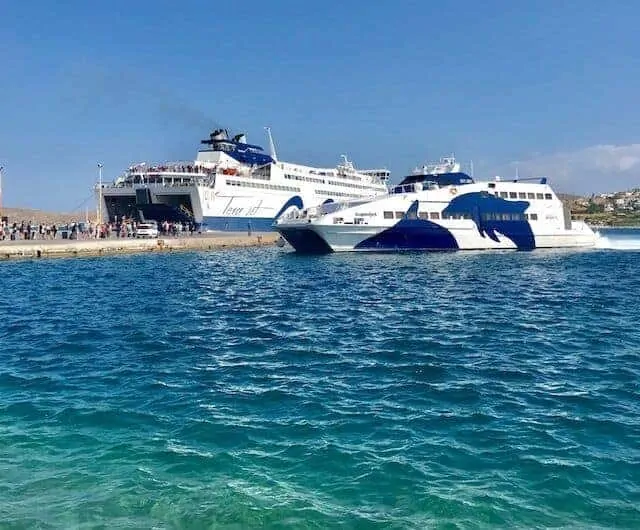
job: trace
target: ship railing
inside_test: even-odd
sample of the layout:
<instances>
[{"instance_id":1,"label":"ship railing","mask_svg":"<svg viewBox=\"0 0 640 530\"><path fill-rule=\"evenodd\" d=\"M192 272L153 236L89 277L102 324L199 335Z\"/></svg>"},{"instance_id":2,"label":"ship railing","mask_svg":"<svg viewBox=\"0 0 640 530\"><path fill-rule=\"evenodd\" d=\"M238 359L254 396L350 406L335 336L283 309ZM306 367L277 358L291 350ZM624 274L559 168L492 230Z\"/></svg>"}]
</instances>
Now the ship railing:
<instances>
[{"instance_id":1,"label":"ship railing","mask_svg":"<svg viewBox=\"0 0 640 530\"><path fill-rule=\"evenodd\" d=\"M113 182L110 187L121 188L156 187L180 187L194 184L212 187L215 183L215 173L207 176L203 175L195 177L188 175L182 175L161 176L154 174L136 174L120 177Z\"/></svg>"},{"instance_id":2,"label":"ship railing","mask_svg":"<svg viewBox=\"0 0 640 530\"><path fill-rule=\"evenodd\" d=\"M143 163L128 167L127 174L139 174L162 173L196 174L209 174L216 171L217 168L213 167L208 167L190 162L170 162L166 163L154 165L150 165Z\"/></svg>"}]
</instances>

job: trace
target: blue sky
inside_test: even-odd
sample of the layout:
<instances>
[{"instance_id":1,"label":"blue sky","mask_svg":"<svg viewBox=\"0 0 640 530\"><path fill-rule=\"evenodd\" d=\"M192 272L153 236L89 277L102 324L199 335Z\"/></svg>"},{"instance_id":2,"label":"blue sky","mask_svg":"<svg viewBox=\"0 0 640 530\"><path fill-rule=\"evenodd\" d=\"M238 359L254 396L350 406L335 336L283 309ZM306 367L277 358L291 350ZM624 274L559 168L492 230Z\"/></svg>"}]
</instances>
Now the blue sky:
<instances>
[{"instance_id":1,"label":"blue sky","mask_svg":"<svg viewBox=\"0 0 640 530\"><path fill-rule=\"evenodd\" d=\"M554 2L459 1L446 3L401 0L369 2L351 0L244 2L114 0L110 2L11 0L3 2L0 20L0 165L4 165L4 205L71 211L90 197L98 160L104 164L104 178L112 178L132 163L147 160L191 159L210 128L218 125L248 133L249 140L265 145L263 126L270 125L282 160L333 166L344 152L360 167L388 166L396 179L420 163L454 151L462 161L474 160L476 178L504 174L547 174L561 191L589 192L640 186L640 39L637 32L640 4L589 0Z\"/></svg>"}]
</instances>

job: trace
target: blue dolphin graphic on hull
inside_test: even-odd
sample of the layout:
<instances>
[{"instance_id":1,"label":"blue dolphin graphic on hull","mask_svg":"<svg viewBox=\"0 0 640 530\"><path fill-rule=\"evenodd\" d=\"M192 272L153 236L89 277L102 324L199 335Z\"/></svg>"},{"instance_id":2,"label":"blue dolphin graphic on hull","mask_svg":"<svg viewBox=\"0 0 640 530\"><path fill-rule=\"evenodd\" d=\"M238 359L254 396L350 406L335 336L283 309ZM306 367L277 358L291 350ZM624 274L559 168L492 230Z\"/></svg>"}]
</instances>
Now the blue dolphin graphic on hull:
<instances>
[{"instance_id":1,"label":"blue dolphin graphic on hull","mask_svg":"<svg viewBox=\"0 0 640 530\"><path fill-rule=\"evenodd\" d=\"M358 249L399 250L455 250L459 248L458 244L454 236L445 228L440 225L427 220L419 219L417 214L418 206L418 201L414 201L408 209L403 218L391 227L373 236L362 241L354 247Z\"/></svg>"},{"instance_id":2,"label":"blue dolphin graphic on hull","mask_svg":"<svg viewBox=\"0 0 640 530\"><path fill-rule=\"evenodd\" d=\"M535 248L535 239L529 223L524 217L524 213L529 206L529 201L509 201L486 192L472 192L456 196L443 211L443 216L461 214L470 215L482 237L487 237L496 242L500 242L496 232L500 233L512 241L516 246L518 250L530 250Z\"/></svg>"}]
</instances>

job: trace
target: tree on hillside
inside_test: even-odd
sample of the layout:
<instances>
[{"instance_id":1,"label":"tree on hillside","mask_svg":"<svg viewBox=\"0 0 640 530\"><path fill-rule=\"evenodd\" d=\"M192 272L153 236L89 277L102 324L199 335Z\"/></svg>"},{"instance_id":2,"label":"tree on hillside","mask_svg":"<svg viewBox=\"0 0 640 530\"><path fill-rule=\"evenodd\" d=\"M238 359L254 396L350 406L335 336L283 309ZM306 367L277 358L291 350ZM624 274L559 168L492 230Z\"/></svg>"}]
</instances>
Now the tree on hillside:
<instances>
[{"instance_id":1,"label":"tree on hillside","mask_svg":"<svg viewBox=\"0 0 640 530\"><path fill-rule=\"evenodd\" d=\"M600 205L593 202L592 203L591 201L587 207L587 213L591 214L596 213L602 213L604 210L604 205Z\"/></svg>"}]
</instances>

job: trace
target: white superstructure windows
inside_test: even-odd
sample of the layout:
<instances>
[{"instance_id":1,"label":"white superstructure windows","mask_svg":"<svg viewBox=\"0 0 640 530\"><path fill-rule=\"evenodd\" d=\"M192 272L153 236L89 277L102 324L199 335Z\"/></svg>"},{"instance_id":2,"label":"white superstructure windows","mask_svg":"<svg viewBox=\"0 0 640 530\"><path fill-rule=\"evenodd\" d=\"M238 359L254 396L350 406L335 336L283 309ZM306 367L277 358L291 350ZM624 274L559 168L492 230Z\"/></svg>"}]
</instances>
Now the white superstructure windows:
<instances>
[{"instance_id":1,"label":"white superstructure windows","mask_svg":"<svg viewBox=\"0 0 640 530\"><path fill-rule=\"evenodd\" d=\"M380 187L355 184L330 180L326 184L334 185L340 187L346 187L354 189L366 190L379 191Z\"/></svg>"},{"instance_id":2,"label":"white superstructure windows","mask_svg":"<svg viewBox=\"0 0 640 530\"><path fill-rule=\"evenodd\" d=\"M384 211L383 217L385 218L383 219L393 219L394 217L393 212L391 211Z\"/></svg>"},{"instance_id":3,"label":"white superstructure windows","mask_svg":"<svg viewBox=\"0 0 640 530\"><path fill-rule=\"evenodd\" d=\"M285 179L316 183L325 184L325 179L321 179L319 178L302 175L284 174Z\"/></svg>"},{"instance_id":4,"label":"white superstructure windows","mask_svg":"<svg viewBox=\"0 0 640 530\"><path fill-rule=\"evenodd\" d=\"M516 199L523 200L521 199L534 200L553 200L554 197L552 193L542 193L526 192L504 191L496 191L494 196L506 199Z\"/></svg>"},{"instance_id":5,"label":"white superstructure windows","mask_svg":"<svg viewBox=\"0 0 640 530\"><path fill-rule=\"evenodd\" d=\"M257 182L250 182L228 179L226 181L226 185L232 186L245 187L278 191L300 192L300 188L294 187L293 186L277 185L270 184Z\"/></svg>"},{"instance_id":6,"label":"white superstructure windows","mask_svg":"<svg viewBox=\"0 0 640 530\"><path fill-rule=\"evenodd\" d=\"M314 190L316 195L322 195L332 197L356 198L362 198L362 194L344 193L346 192L331 191L319 189Z\"/></svg>"},{"instance_id":7,"label":"white superstructure windows","mask_svg":"<svg viewBox=\"0 0 640 530\"><path fill-rule=\"evenodd\" d=\"M442 213L442 219L453 220L471 219L471 215L467 213L446 214Z\"/></svg>"},{"instance_id":8,"label":"white superstructure windows","mask_svg":"<svg viewBox=\"0 0 640 530\"><path fill-rule=\"evenodd\" d=\"M524 214L518 213L492 213L488 212L486 213L482 213L481 216L482 220L487 221L522 221L525 219Z\"/></svg>"}]
</instances>

